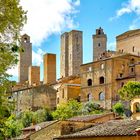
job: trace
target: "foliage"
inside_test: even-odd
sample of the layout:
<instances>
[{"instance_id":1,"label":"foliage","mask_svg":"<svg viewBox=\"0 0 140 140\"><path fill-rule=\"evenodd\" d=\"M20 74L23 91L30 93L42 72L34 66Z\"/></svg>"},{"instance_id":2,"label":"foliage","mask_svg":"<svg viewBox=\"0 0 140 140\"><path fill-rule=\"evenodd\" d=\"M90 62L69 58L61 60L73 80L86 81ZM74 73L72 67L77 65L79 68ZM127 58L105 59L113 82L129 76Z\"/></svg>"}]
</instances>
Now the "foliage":
<instances>
[{"instance_id":1,"label":"foliage","mask_svg":"<svg viewBox=\"0 0 140 140\"><path fill-rule=\"evenodd\" d=\"M91 101L86 103L83 105L82 112L82 114L86 115L89 114L99 114L103 112L103 110L104 109L100 108L100 105L95 103Z\"/></svg>"},{"instance_id":2,"label":"foliage","mask_svg":"<svg viewBox=\"0 0 140 140\"><path fill-rule=\"evenodd\" d=\"M15 116L11 115L7 120L5 123L5 126L3 130L4 130L4 133L5 137L9 138L14 137L15 137L21 134L21 130L23 127L22 123L18 120L16 120Z\"/></svg>"},{"instance_id":3,"label":"foliage","mask_svg":"<svg viewBox=\"0 0 140 140\"><path fill-rule=\"evenodd\" d=\"M140 82L130 81L122 87L118 92L121 98L125 100L130 100L134 98L135 97L139 96L140 94Z\"/></svg>"},{"instance_id":4,"label":"foliage","mask_svg":"<svg viewBox=\"0 0 140 140\"><path fill-rule=\"evenodd\" d=\"M80 115L81 113L82 108L82 104L78 102L75 100L69 100L71 101L67 101L69 102L64 104L59 105L57 109L52 113L54 119L64 120L70 118L74 116Z\"/></svg>"},{"instance_id":5,"label":"foliage","mask_svg":"<svg viewBox=\"0 0 140 140\"><path fill-rule=\"evenodd\" d=\"M20 36L20 32L26 19L26 14L22 9L22 8L19 4L19 0L1 0L0 3L0 138L3 139L4 139L4 135L5 135L2 130L6 127L6 123L4 123L10 120L6 120L10 117L11 113L11 102L8 101L7 98L10 95L6 94L9 89L9 87L12 87L12 85L9 81L8 79L10 75L7 74L7 70L13 66L17 63L17 51L19 50L17 42L19 41Z\"/></svg>"},{"instance_id":6,"label":"foliage","mask_svg":"<svg viewBox=\"0 0 140 140\"><path fill-rule=\"evenodd\" d=\"M44 108L46 109L42 109L38 110L35 112L28 110L24 112L21 112L23 113L19 116L18 117L19 121L20 119L21 121L22 122L24 127L28 127L29 126L33 123L34 124L40 123L45 121L49 121L53 119L53 118L49 110L50 109Z\"/></svg>"},{"instance_id":7,"label":"foliage","mask_svg":"<svg viewBox=\"0 0 140 140\"><path fill-rule=\"evenodd\" d=\"M113 107L113 111L119 115L122 116L124 112L124 105L120 102L116 103Z\"/></svg>"}]
</instances>

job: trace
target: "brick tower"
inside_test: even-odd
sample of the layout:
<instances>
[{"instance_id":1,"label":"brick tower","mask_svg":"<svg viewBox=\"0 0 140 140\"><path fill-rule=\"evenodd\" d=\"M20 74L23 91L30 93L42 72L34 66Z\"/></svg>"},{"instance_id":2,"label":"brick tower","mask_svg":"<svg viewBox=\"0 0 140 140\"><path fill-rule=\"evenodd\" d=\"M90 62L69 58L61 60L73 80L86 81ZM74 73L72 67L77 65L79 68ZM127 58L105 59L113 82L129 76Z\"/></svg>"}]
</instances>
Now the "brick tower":
<instances>
[{"instance_id":1,"label":"brick tower","mask_svg":"<svg viewBox=\"0 0 140 140\"><path fill-rule=\"evenodd\" d=\"M83 47L82 36L82 31L74 30L71 31L67 33L67 32L61 35L61 57L60 62L61 60L60 69L61 74L60 72L61 77L71 76L72 75L76 75L80 73L80 65L82 64L83 58L83 52L82 45Z\"/></svg>"},{"instance_id":2,"label":"brick tower","mask_svg":"<svg viewBox=\"0 0 140 140\"><path fill-rule=\"evenodd\" d=\"M30 42L30 36L26 35L28 34L23 34L25 35L21 36L21 47L23 48L24 52L20 52L19 57L19 61L18 72L19 76L18 76L20 84L21 83L23 83L28 80L28 70L29 68L32 64L32 44Z\"/></svg>"},{"instance_id":3,"label":"brick tower","mask_svg":"<svg viewBox=\"0 0 140 140\"><path fill-rule=\"evenodd\" d=\"M44 84L48 84L52 83L56 81L56 54L52 54L48 53L43 56L44 70Z\"/></svg>"},{"instance_id":4,"label":"brick tower","mask_svg":"<svg viewBox=\"0 0 140 140\"><path fill-rule=\"evenodd\" d=\"M96 34L92 36L93 40L93 61L95 61L100 57L102 53L106 51L107 43L107 35L103 33L105 32L103 30L101 27L98 29L96 29Z\"/></svg>"}]
</instances>

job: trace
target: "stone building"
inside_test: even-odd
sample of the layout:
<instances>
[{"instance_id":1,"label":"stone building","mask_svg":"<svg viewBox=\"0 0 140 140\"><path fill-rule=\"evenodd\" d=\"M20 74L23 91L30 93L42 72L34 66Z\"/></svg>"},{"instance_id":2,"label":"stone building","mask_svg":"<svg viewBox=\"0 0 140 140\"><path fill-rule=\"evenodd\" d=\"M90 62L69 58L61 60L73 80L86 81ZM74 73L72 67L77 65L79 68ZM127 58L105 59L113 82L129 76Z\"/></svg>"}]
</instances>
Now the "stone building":
<instances>
[{"instance_id":1,"label":"stone building","mask_svg":"<svg viewBox=\"0 0 140 140\"><path fill-rule=\"evenodd\" d=\"M44 62L43 60L44 64L44 84L48 84L52 83L56 81L56 54L52 54L48 53L43 56Z\"/></svg>"},{"instance_id":2,"label":"stone building","mask_svg":"<svg viewBox=\"0 0 140 140\"><path fill-rule=\"evenodd\" d=\"M93 101L100 104L103 107L109 109L111 109L111 107L114 102L119 100L119 97L117 93L118 89L122 87L123 85L129 81L139 81L140 79L140 71L139 73L140 66L139 61L140 63L140 57L135 55L129 54L119 54L121 55L116 55L111 57L85 64L81 65L81 101L84 102L92 100Z\"/></svg>"},{"instance_id":3,"label":"stone building","mask_svg":"<svg viewBox=\"0 0 140 140\"><path fill-rule=\"evenodd\" d=\"M28 72L29 76L28 77L29 85L39 85L40 83L40 67L38 66L30 66L29 69L29 74Z\"/></svg>"},{"instance_id":4,"label":"stone building","mask_svg":"<svg viewBox=\"0 0 140 140\"><path fill-rule=\"evenodd\" d=\"M68 76L80 74L80 65L82 64L83 58L83 52L82 48L83 44L82 39L82 31L75 30L71 30L73 31L63 33L61 36L61 47L60 64L61 62L60 67L60 76L62 77L66 77Z\"/></svg>"},{"instance_id":5,"label":"stone building","mask_svg":"<svg viewBox=\"0 0 140 140\"><path fill-rule=\"evenodd\" d=\"M93 40L93 61L97 60L101 55L102 54L106 51L107 45L107 35L103 33L105 32L103 30L101 27L98 29L96 29L96 34L92 36Z\"/></svg>"},{"instance_id":6,"label":"stone building","mask_svg":"<svg viewBox=\"0 0 140 140\"><path fill-rule=\"evenodd\" d=\"M23 52L21 51L19 55L19 62L18 69L18 73L19 77L18 75L19 81L21 83L25 83L23 82L28 81L28 69L32 64L32 45L30 41L30 36L29 36L26 34L24 34L21 38L21 46L23 50Z\"/></svg>"},{"instance_id":7,"label":"stone building","mask_svg":"<svg viewBox=\"0 0 140 140\"><path fill-rule=\"evenodd\" d=\"M57 97L57 105L61 104L62 103L66 103L70 100L74 99L78 101L80 101L80 97L79 99L81 91L81 85L80 84L76 84L64 83L64 85L63 83L59 89L58 88Z\"/></svg>"},{"instance_id":8,"label":"stone building","mask_svg":"<svg viewBox=\"0 0 140 140\"><path fill-rule=\"evenodd\" d=\"M39 85L41 86L29 87L25 88L21 88L17 90L13 91L12 96L16 103L16 111L17 113L20 112L27 110L32 110L34 111L41 108L46 107L51 108L49 109L54 109L56 106L56 93L57 91L50 86L44 85Z\"/></svg>"},{"instance_id":9,"label":"stone building","mask_svg":"<svg viewBox=\"0 0 140 140\"><path fill-rule=\"evenodd\" d=\"M116 39L117 51L121 52L130 53L140 56L140 46L139 48L140 42L140 29L135 29L137 30L131 30L126 32L122 34L117 36Z\"/></svg>"}]
</instances>

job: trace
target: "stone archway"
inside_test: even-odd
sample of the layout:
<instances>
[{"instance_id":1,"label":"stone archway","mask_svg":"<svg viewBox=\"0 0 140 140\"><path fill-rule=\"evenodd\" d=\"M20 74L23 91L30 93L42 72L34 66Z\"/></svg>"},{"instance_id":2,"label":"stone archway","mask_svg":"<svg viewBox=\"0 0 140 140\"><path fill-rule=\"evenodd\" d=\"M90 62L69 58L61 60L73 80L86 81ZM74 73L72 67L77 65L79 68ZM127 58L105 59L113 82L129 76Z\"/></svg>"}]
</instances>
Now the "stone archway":
<instances>
[{"instance_id":1,"label":"stone archway","mask_svg":"<svg viewBox=\"0 0 140 140\"><path fill-rule=\"evenodd\" d=\"M138 111L138 105L140 105L140 98L136 98L132 100L131 103L131 109L132 113L137 113Z\"/></svg>"}]
</instances>

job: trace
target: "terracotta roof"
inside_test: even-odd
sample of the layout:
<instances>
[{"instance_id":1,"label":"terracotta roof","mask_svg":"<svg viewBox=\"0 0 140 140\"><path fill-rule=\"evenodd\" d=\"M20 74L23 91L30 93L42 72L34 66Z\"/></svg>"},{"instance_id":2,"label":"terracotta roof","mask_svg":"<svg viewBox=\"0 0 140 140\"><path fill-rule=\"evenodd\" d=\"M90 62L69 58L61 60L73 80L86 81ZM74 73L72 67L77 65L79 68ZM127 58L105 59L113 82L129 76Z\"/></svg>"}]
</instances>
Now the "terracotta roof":
<instances>
[{"instance_id":1,"label":"terracotta roof","mask_svg":"<svg viewBox=\"0 0 140 140\"><path fill-rule=\"evenodd\" d=\"M43 122L29 127L24 128L23 131L28 130L35 130L36 126L42 127L41 128L41 129L57 121L45 121L47 122Z\"/></svg>"},{"instance_id":2,"label":"terracotta roof","mask_svg":"<svg viewBox=\"0 0 140 140\"><path fill-rule=\"evenodd\" d=\"M92 121L92 120L103 117L108 115L112 115L110 114L114 115L113 114L111 111L111 113L101 114L88 115L82 116L77 116L69 119L67 120L72 121L85 122Z\"/></svg>"},{"instance_id":3,"label":"terracotta roof","mask_svg":"<svg viewBox=\"0 0 140 140\"><path fill-rule=\"evenodd\" d=\"M112 120L102 124L97 125L82 131L68 135L65 135L54 139L64 138L67 139L65 138L70 138L85 137L89 137L106 136L135 136L136 134L135 129L139 128L140 126L140 120L134 120L127 119L123 120Z\"/></svg>"}]
</instances>

